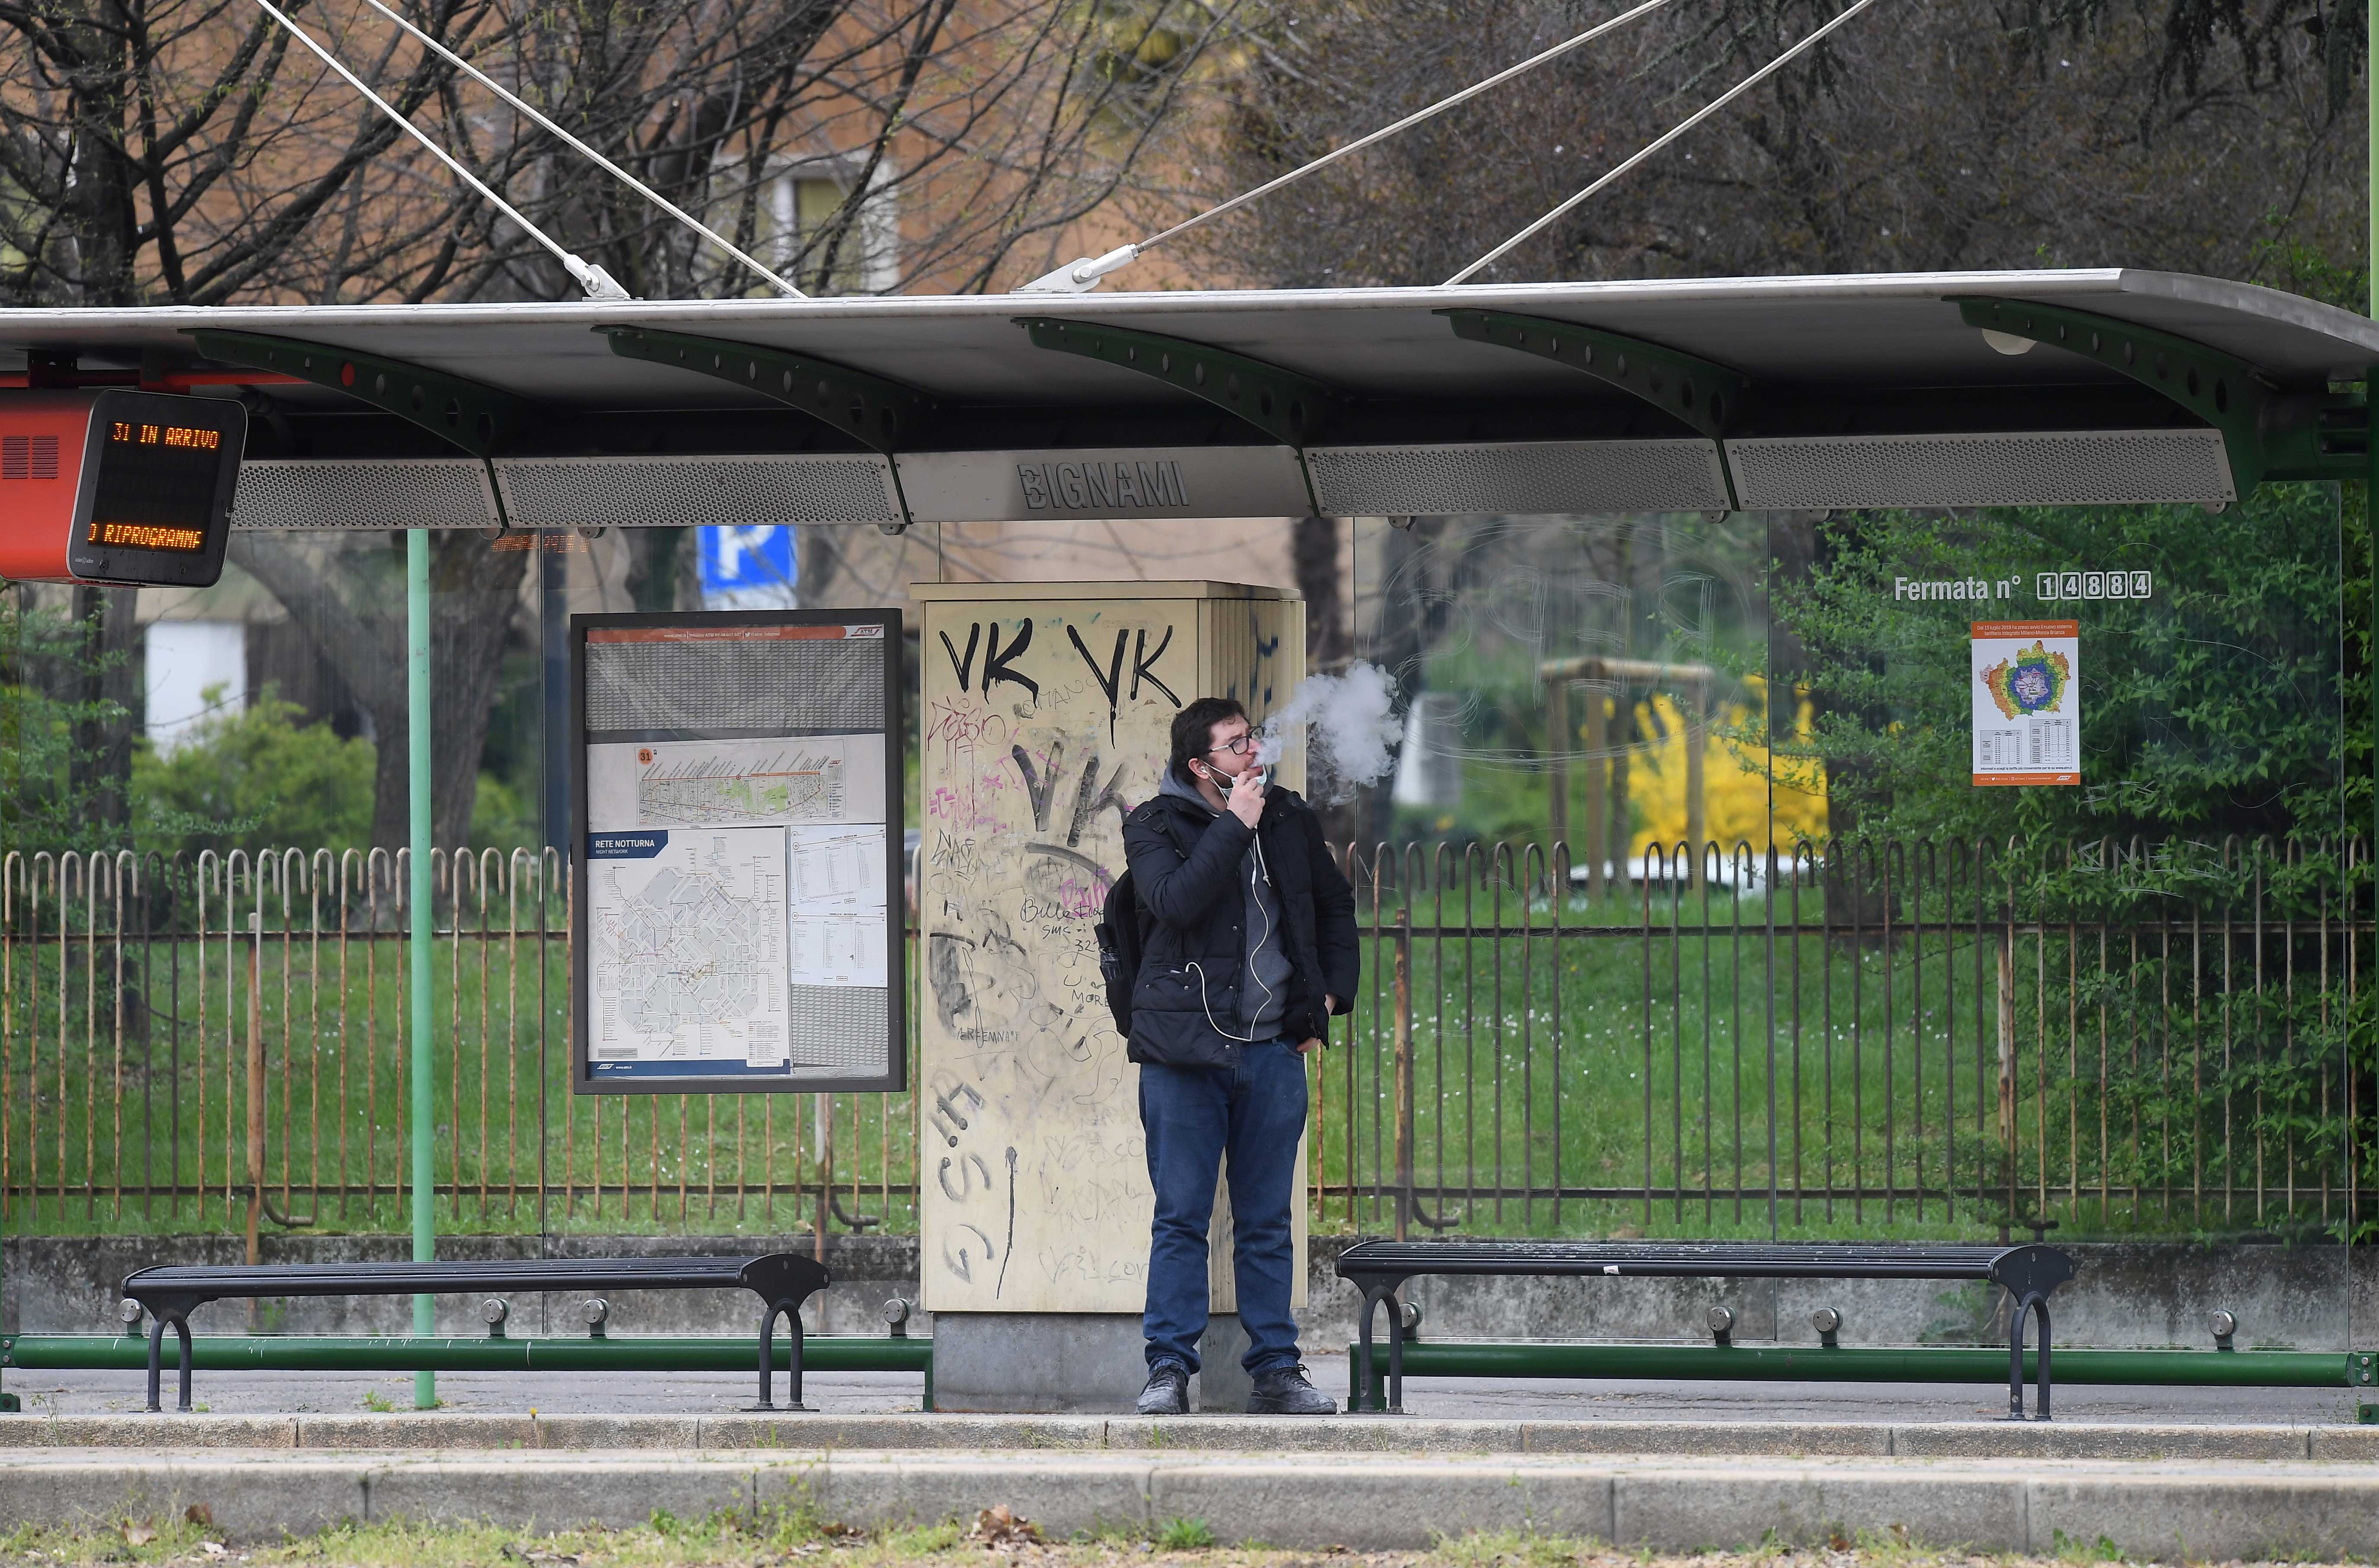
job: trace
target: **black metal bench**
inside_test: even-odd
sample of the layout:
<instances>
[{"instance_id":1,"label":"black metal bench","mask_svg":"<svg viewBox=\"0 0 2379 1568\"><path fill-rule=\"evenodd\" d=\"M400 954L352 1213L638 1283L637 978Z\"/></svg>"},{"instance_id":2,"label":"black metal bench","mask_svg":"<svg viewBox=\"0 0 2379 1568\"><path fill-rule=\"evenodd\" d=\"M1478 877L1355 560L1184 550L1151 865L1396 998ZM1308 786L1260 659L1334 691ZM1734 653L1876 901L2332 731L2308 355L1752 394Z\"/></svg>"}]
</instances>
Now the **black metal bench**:
<instances>
[{"instance_id":1,"label":"black metal bench","mask_svg":"<svg viewBox=\"0 0 2379 1568\"><path fill-rule=\"evenodd\" d=\"M1359 1243L1340 1255L1335 1272L1362 1290L1358 1392L1362 1408L1374 1405L1372 1317L1377 1304L1388 1298L1388 1411L1401 1413L1405 1323L1397 1292L1415 1276L1649 1277L1979 1280L1999 1284L2011 1296L2010 1386L2011 1419L2024 1419L2023 1354L2027 1314L2036 1314L2039 1327L2037 1418L2049 1420L2051 1393L2049 1294L2075 1275L2073 1263L2063 1252L2047 1246L1690 1244L1652 1242L1373 1241Z\"/></svg>"},{"instance_id":2,"label":"black metal bench","mask_svg":"<svg viewBox=\"0 0 2379 1568\"><path fill-rule=\"evenodd\" d=\"M791 1342L790 1409L803 1409L803 1332L798 1310L808 1297L831 1283L827 1268L812 1259L791 1254L302 1265L163 1266L138 1271L125 1280L121 1295L153 1316L148 1348L148 1410L161 1410L162 1340L169 1324L177 1333L179 1410L192 1409L192 1346L187 1314L202 1304L220 1299L432 1295L467 1292L603 1291L660 1289L749 1289L764 1302L758 1334L758 1408L771 1409L774 1323L780 1315L788 1319Z\"/></svg>"}]
</instances>

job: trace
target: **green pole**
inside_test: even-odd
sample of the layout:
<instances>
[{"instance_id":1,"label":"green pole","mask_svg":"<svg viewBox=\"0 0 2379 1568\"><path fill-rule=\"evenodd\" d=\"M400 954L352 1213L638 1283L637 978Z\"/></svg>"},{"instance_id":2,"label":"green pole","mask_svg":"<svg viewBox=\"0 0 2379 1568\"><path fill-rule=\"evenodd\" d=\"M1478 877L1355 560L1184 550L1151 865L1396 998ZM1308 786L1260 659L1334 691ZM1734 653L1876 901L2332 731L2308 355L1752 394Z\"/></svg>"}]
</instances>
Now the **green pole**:
<instances>
[{"instance_id":1,"label":"green pole","mask_svg":"<svg viewBox=\"0 0 2379 1568\"><path fill-rule=\"evenodd\" d=\"M191 1357L196 1370L420 1370L715 1371L751 1374L755 1369L755 1339L748 1333L735 1336L659 1336L604 1338L375 1338L356 1336L194 1336ZM146 1369L147 1345L144 1336L41 1335L0 1336L0 1365L29 1369ZM931 1337L803 1337L803 1371L930 1372L933 1343ZM2338 1354L2266 1353L2326 1364L2329 1377L2308 1386L2337 1386ZM789 1369L792 1345L780 1334L773 1340L772 1368ZM168 1333L161 1356L164 1369L179 1368L179 1342ZM1982 1353L1995 1357L1999 1378L2004 1379L2008 1354L1999 1350ZM2068 1351L2055 1357L2060 1375ZM2190 1352L2143 1353L2187 1357Z\"/></svg>"},{"instance_id":2,"label":"green pole","mask_svg":"<svg viewBox=\"0 0 2379 1568\"><path fill-rule=\"evenodd\" d=\"M432 1261L435 1250L431 1020L432 885L431 881L430 644L429 535L425 528L407 530L408 730L410 831L410 1097L413 1260ZM415 1334L427 1337L434 1332L434 1299L427 1294L414 1297ZM416 1371L416 1407L435 1408L435 1372L426 1368Z\"/></svg>"}]
</instances>

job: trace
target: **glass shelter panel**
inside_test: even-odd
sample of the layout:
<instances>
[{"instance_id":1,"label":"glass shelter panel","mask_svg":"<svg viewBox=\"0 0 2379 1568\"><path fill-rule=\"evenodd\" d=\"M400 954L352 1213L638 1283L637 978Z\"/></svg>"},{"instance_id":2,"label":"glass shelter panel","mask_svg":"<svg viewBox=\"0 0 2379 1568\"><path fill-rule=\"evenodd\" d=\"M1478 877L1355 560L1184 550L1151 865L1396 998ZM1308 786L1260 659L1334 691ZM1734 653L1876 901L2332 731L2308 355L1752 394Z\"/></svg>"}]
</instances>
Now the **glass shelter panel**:
<instances>
[{"instance_id":1,"label":"glass shelter panel","mask_svg":"<svg viewBox=\"0 0 2379 1568\"><path fill-rule=\"evenodd\" d=\"M1322 1090L1321 1212L1347 1224L1450 1227L1478 1234L1597 1234L1655 1223L1700 1234L1765 1233L1778 1128L1767 1092L1770 854L1789 876L1798 838L1824 838L1824 790L1770 765L1767 540L1760 518L1693 516L1426 518L1376 534L1359 650L1394 673L1409 717L1398 772L1359 826L1351 864L1367 925L1367 982L1350 1049L1329 1068ZM1781 705L1784 735L1806 723L1797 706Z\"/></svg>"},{"instance_id":2,"label":"glass shelter panel","mask_svg":"<svg viewBox=\"0 0 2379 1568\"><path fill-rule=\"evenodd\" d=\"M1365 920L1366 994L1318 1088L1316 1206L1323 1225L1371 1232L2119 1242L2147 1251L2093 1253L2156 1307L2121 1343L2200 1343L2211 1309L2252 1297L2273 1344L2345 1346L2349 1255L2367 1154L2353 1130L2373 1092L2348 1032L2372 957L2367 850L2349 820L2338 496L2329 486L2267 486L2228 512L2145 507L1586 518L1431 517L1363 534L1357 653L1395 674L1409 718L1395 781L1340 817ZM2191 1272L2162 1252L2191 1238L2221 1240L2216 1264Z\"/></svg>"},{"instance_id":3,"label":"glass shelter panel","mask_svg":"<svg viewBox=\"0 0 2379 1568\"><path fill-rule=\"evenodd\" d=\"M2179 1285L2171 1337L2200 1344L2216 1296L2252 1297L2269 1344L2345 1348L2361 1168L2355 1110L2371 1093L2349 1032L2371 959L2365 811L2349 819L2339 501L2331 487L2267 485L2228 511L2140 507L1842 515L1817 527L1805 570L1775 585L1777 637L1809 670L1836 817L1821 879L1828 947L1861 955L1854 981L1895 1004L1901 1036L1881 1035L1886 1059L1931 1058L1941 1101L1920 1100L1931 1128L1886 1128L1897 1181L1943 1182L1954 1212L1982 1234L2138 1244L2138 1255L2097 1254L2102 1266ZM2204 1269L2164 1253L2188 1238L2220 1241ZM1850 1153L1862 1171L1875 1157L1871 1132ZM1854 1009L1854 1028L1873 1039L1870 1004Z\"/></svg>"},{"instance_id":4,"label":"glass shelter panel","mask_svg":"<svg viewBox=\"0 0 2379 1568\"><path fill-rule=\"evenodd\" d=\"M2239 1312L2241 1345L2343 1346L2370 1160L2372 914L2355 638L2335 490L2269 484L2219 514L2188 507L1355 520L1347 573L1351 638L1312 657L1378 664L1404 713L1401 757L1376 787L1314 792L1359 894L1364 988L1313 1078L1311 1222L1316 1234L2057 1240L2128 1294L2091 1342L2204 1345L2212 1308ZM128 637L92 622L96 592L8 588L0 945L0 1197L9 1235L403 1229L406 1098L402 537L361 532L239 536L221 589L139 593ZM441 1229L543 1234L914 1231L916 1094L570 1096L569 930L577 886L567 793L568 617L680 603L616 530L433 537L438 744L433 1060ZM104 704L132 694L132 806L118 822L99 795ZM1988 1293L1945 1293L1928 1334L1988 1338ZM863 532L804 529L787 559Z\"/></svg>"}]
</instances>

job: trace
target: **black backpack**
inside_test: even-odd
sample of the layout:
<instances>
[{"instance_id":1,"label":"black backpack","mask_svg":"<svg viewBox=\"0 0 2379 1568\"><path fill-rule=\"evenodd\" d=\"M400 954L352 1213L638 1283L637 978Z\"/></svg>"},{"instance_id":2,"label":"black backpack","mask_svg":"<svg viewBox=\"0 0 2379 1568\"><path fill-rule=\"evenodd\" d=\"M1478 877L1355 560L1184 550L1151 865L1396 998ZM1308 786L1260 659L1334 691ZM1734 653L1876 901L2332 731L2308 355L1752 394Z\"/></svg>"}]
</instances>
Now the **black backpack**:
<instances>
[{"instance_id":1,"label":"black backpack","mask_svg":"<svg viewBox=\"0 0 2379 1568\"><path fill-rule=\"evenodd\" d=\"M1103 908L1103 918L1094 929L1102 978L1117 1032L1129 1037L1132 993L1144 953L1143 934L1130 872L1127 871L1113 883Z\"/></svg>"}]
</instances>

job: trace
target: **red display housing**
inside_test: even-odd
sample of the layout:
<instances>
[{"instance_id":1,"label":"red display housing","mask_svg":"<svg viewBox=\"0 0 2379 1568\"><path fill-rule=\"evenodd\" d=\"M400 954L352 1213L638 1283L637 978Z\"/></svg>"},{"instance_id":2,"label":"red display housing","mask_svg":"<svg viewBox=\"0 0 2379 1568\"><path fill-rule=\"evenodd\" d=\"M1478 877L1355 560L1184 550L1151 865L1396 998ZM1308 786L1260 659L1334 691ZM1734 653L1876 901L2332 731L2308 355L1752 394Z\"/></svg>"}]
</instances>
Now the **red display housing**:
<instances>
[{"instance_id":1,"label":"red display housing","mask_svg":"<svg viewBox=\"0 0 2379 1568\"><path fill-rule=\"evenodd\" d=\"M246 409L235 400L112 389L94 392L0 392L0 579L146 585L208 586L220 579L246 427Z\"/></svg>"}]
</instances>

